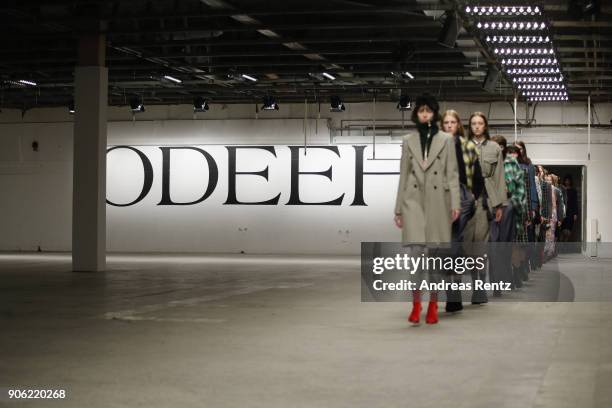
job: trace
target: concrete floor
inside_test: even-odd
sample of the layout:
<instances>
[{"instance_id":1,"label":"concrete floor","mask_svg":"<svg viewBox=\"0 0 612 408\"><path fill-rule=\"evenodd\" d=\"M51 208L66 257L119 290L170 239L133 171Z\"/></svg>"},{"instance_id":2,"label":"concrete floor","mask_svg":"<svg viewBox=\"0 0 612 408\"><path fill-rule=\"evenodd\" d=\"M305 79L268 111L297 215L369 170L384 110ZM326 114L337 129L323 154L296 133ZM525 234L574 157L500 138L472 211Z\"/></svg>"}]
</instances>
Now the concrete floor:
<instances>
[{"instance_id":1,"label":"concrete floor","mask_svg":"<svg viewBox=\"0 0 612 408\"><path fill-rule=\"evenodd\" d=\"M450 316L442 312L439 325L410 326L405 320L410 306L404 303L360 303L359 257L187 256L110 256L107 273L72 273L67 254L0 254L0 388L64 388L68 394L66 401L15 402L0 396L0 406L110 407L449 407L458 408L497 407L612 407L612 303L492 303L482 306L466 305L464 312ZM562 265L584 271L584 260L578 255L564 255ZM598 266L612 272L612 261L598 261Z\"/></svg>"}]
</instances>

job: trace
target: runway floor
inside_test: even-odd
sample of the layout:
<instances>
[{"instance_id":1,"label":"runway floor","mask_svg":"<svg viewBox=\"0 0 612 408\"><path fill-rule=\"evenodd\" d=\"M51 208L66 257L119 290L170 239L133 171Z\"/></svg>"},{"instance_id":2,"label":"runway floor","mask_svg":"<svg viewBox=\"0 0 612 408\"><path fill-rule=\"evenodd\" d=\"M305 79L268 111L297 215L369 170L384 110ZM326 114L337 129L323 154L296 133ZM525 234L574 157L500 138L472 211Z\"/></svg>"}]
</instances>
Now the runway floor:
<instances>
[{"instance_id":1,"label":"runway floor","mask_svg":"<svg viewBox=\"0 0 612 408\"><path fill-rule=\"evenodd\" d=\"M138 407L430 407L441 408L612 407L612 302L541 303L529 302L493 302L480 306L466 305L462 312L452 315L440 312L440 324L413 326L406 321L409 303L361 303L359 257L219 255L109 255L106 273L71 273L68 254L0 254L0 385L3 391L0 407L42 406L91 408ZM6 398L7 389L65 389L68 395L64 401L14 401ZM561 265L579 275L593 262L612 276L612 260L586 260L578 255L560 255ZM524 292L552 267L549 263L526 284ZM587 285L580 290L595 290Z\"/></svg>"}]
</instances>

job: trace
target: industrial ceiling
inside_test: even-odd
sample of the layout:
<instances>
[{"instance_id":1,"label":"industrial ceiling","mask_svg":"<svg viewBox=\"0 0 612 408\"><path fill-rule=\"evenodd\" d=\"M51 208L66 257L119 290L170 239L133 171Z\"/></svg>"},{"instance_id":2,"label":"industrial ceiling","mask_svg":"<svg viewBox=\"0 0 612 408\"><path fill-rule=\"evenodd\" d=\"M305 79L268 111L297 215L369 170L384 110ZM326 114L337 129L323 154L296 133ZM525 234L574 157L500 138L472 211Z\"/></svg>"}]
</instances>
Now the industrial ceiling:
<instances>
[{"instance_id":1,"label":"industrial ceiling","mask_svg":"<svg viewBox=\"0 0 612 408\"><path fill-rule=\"evenodd\" d=\"M612 86L612 7L603 1L471 2L415 0L320 0L279 2L256 0L141 0L121 1L3 0L0 6L0 107L30 108L67 105L73 100L74 68L78 61L78 39L98 26L105 35L107 43L106 64L109 69L109 105L125 105L135 97L148 104L192 103L197 96L214 103L251 103L270 95L280 101L328 100L334 95L340 95L345 102L380 100L396 101L401 94L414 95L427 90L445 100L485 101L512 100L517 92L520 101L525 99L502 62L504 57L486 37L494 35L475 25L494 15L477 16L470 10L475 6L539 6L539 19L546 22L550 40L569 100L610 101ZM484 90L483 84L496 68L503 72ZM450 48L439 43L444 36L456 39ZM456 19L460 30L454 35L450 20Z\"/></svg>"}]
</instances>

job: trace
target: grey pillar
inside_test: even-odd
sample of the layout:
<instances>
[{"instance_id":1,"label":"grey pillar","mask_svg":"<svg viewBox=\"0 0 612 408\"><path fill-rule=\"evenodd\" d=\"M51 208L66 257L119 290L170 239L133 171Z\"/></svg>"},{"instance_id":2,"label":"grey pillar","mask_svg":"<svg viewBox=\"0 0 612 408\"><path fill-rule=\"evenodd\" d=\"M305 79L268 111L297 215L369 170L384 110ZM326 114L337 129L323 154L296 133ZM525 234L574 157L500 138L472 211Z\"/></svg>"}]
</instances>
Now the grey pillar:
<instances>
[{"instance_id":1,"label":"grey pillar","mask_svg":"<svg viewBox=\"0 0 612 408\"><path fill-rule=\"evenodd\" d=\"M106 268L106 159L107 137L107 103L108 71L105 66L105 38L101 34L81 37L79 51L79 64L76 68L74 88L75 103L73 169L72 256L72 267L74 271L100 271Z\"/></svg>"}]
</instances>

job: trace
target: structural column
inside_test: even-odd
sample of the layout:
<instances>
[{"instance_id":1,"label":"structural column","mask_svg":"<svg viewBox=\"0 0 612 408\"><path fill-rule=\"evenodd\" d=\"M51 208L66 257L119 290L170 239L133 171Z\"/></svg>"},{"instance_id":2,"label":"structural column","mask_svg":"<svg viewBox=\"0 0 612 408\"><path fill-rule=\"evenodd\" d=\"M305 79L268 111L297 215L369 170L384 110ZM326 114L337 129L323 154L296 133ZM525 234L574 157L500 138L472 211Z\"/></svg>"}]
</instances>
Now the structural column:
<instances>
[{"instance_id":1,"label":"structural column","mask_svg":"<svg viewBox=\"0 0 612 408\"><path fill-rule=\"evenodd\" d=\"M95 34L83 36L80 40L78 65L75 70L74 93L75 110L73 152L73 189L72 222L72 267L74 271L100 271L106 268L106 171L108 71L105 65L105 53L106 41L103 35Z\"/></svg>"}]
</instances>

